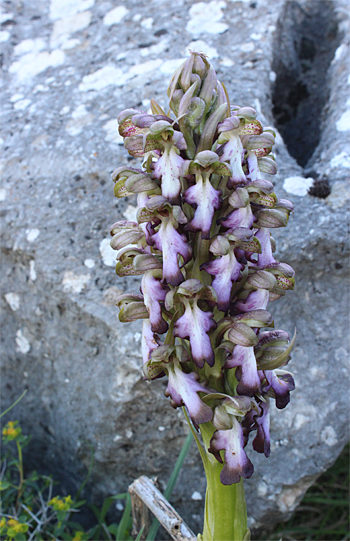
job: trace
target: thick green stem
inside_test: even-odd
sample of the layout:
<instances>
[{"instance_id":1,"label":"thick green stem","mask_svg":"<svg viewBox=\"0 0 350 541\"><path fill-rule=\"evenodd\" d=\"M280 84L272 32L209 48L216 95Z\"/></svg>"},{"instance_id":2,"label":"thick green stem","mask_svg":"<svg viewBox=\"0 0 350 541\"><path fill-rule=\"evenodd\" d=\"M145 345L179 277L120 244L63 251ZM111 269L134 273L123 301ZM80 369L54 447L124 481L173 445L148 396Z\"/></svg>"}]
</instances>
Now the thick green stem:
<instances>
[{"instance_id":1,"label":"thick green stem","mask_svg":"<svg viewBox=\"0 0 350 541\"><path fill-rule=\"evenodd\" d=\"M205 457L204 464L207 481L206 498L205 505L204 527L202 541L245 541L250 538L247 526L247 515L245 498L243 480L236 484L226 486L221 483L220 476L223 466L215 458L212 454L207 451L210 445L210 440L215 430L211 423L207 423L200 426L205 449Z\"/></svg>"}]
</instances>

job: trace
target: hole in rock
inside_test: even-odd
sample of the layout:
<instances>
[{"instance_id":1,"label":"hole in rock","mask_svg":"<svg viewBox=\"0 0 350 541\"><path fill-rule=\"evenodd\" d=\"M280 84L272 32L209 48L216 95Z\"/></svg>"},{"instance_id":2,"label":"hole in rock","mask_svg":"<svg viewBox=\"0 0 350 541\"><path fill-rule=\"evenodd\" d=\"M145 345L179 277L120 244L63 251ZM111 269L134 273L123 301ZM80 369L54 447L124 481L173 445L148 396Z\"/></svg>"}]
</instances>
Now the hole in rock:
<instances>
[{"instance_id":1,"label":"hole in rock","mask_svg":"<svg viewBox=\"0 0 350 541\"><path fill-rule=\"evenodd\" d=\"M341 41L333 2L328 0L310 0L302 5L295 1L286 2L284 12L277 25L272 68L276 75L272 96L274 117L276 126L280 132L290 153L303 168L312 155L320 140L323 109L329 99L329 82L327 73L336 49Z\"/></svg>"}]
</instances>

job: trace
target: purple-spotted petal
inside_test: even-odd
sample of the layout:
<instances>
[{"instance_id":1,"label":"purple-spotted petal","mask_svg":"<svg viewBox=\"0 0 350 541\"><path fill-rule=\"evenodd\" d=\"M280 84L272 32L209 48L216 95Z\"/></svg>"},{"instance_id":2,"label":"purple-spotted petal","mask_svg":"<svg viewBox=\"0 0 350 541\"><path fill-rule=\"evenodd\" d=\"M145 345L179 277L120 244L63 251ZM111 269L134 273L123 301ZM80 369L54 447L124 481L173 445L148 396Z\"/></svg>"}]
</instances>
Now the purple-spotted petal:
<instances>
[{"instance_id":1,"label":"purple-spotted petal","mask_svg":"<svg viewBox=\"0 0 350 541\"><path fill-rule=\"evenodd\" d=\"M159 280L153 275L159 272L150 270L145 272L141 282L141 289L144 296L144 303L149 314L149 319L151 323L152 331L162 334L168 331L168 325L162 316L162 312L160 302L165 300L166 292Z\"/></svg>"},{"instance_id":2,"label":"purple-spotted petal","mask_svg":"<svg viewBox=\"0 0 350 541\"><path fill-rule=\"evenodd\" d=\"M181 188L180 179L182 168L184 161L179 154L177 148L173 145L166 145L163 154L155 164L153 174L157 179L161 179L161 183L162 195L171 202L177 202Z\"/></svg>"},{"instance_id":3,"label":"purple-spotted petal","mask_svg":"<svg viewBox=\"0 0 350 541\"><path fill-rule=\"evenodd\" d=\"M187 189L184 194L184 199L188 204L197 206L194 217L186 227L186 229L193 231L202 231L202 238L207 239L208 240L213 217L215 210L219 209L221 202L220 200L221 192L213 188L208 175L198 175L197 177L196 184Z\"/></svg>"},{"instance_id":4,"label":"purple-spotted petal","mask_svg":"<svg viewBox=\"0 0 350 541\"><path fill-rule=\"evenodd\" d=\"M229 368L240 367L237 375L238 377L240 371L240 380L237 387L237 392L241 395L252 396L259 391L260 391L261 387L260 379L258 374L256 360L253 346L247 347L236 345L231 355L226 359L225 368Z\"/></svg>"},{"instance_id":5,"label":"purple-spotted petal","mask_svg":"<svg viewBox=\"0 0 350 541\"><path fill-rule=\"evenodd\" d=\"M239 482L241 477L246 479L252 476L254 469L243 448L244 442L242 426L234 416L231 416L233 427L228 430L217 430L214 434L210 442L209 452L213 454L218 461L222 463L223 461L220 455L220 451L224 450L224 466L220 475L220 479L223 485L230 485Z\"/></svg>"},{"instance_id":6,"label":"purple-spotted petal","mask_svg":"<svg viewBox=\"0 0 350 541\"><path fill-rule=\"evenodd\" d=\"M192 356L194 361L199 368L203 367L206 361L212 367L214 363L215 357L211 344L210 338L207 333L217 325L213 319L213 312L205 312L200 309L195 301L190 304L187 300L185 312L177 321L174 326L174 335L181 338L188 338L190 342Z\"/></svg>"},{"instance_id":7,"label":"purple-spotted petal","mask_svg":"<svg viewBox=\"0 0 350 541\"><path fill-rule=\"evenodd\" d=\"M175 361L173 365L169 365L168 372L168 384L164 394L171 397L172 403L175 407L185 405L192 420L197 424L199 424L211 421L213 417L212 409L201 400L197 393L200 392L209 392L206 388L198 382L198 376L196 373L192 372L188 374L182 371L179 363Z\"/></svg>"}]
</instances>

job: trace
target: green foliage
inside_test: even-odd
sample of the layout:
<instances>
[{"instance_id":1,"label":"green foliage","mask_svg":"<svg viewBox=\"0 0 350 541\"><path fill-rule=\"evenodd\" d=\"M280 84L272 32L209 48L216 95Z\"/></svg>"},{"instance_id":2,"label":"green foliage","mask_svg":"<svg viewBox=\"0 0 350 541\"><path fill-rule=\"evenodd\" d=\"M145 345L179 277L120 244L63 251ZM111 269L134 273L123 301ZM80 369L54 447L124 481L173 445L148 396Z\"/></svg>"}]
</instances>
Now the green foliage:
<instances>
[{"instance_id":1,"label":"green foliage","mask_svg":"<svg viewBox=\"0 0 350 541\"><path fill-rule=\"evenodd\" d=\"M81 525L72 518L83 507L87 505L85 500L80 500L80 495L91 473L93 462L93 455L88 473L84 481L74 497L70 495L63 497L57 495L53 497L54 480L50 477L40 475L35 471L25 478L23 469L22 450L29 442L29 438L23 435L17 421L9 421L2 430L2 441L6 450L2 458L0 473L0 489L1 493L0 514L0 539L7 541L42 541L50 539L61 541L113 540L118 541L133 541L130 533L132 528L131 507L131 502L129 494L121 494L106 498L101 509L94 505L89 506L96 518L97 524L93 527L85 531ZM108 524L106 518L112 504L119 499L126 500L124 512L119 524L114 523Z\"/></svg>"}]
</instances>

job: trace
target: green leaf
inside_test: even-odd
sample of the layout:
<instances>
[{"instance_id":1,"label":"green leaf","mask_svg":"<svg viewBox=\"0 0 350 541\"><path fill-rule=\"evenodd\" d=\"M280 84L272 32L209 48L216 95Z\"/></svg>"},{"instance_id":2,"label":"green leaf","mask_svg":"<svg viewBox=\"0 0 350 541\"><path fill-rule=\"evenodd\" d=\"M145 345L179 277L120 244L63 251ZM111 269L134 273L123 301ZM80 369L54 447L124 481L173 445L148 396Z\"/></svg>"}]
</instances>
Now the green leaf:
<instances>
[{"instance_id":1,"label":"green leaf","mask_svg":"<svg viewBox=\"0 0 350 541\"><path fill-rule=\"evenodd\" d=\"M27 390L25 390L19 398L10 406L5 411L1 413L0 418L0 419L7 413L16 405L20 402L27 392Z\"/></svg>"},{"instance_id":2,"label":"green leaf","mask_svg":"<svg viewBox=\"0 0 350 541\"><path fill-rule=\"evenodd\" d=\"M122 518L119 525L118 532L116 537L116 541L124 541L125 538L127 534L127 530L129 529L132 524L131 513L131 498L129 493L127 493L126 500L126 504Z\"/></svg>"}]
</instances>

